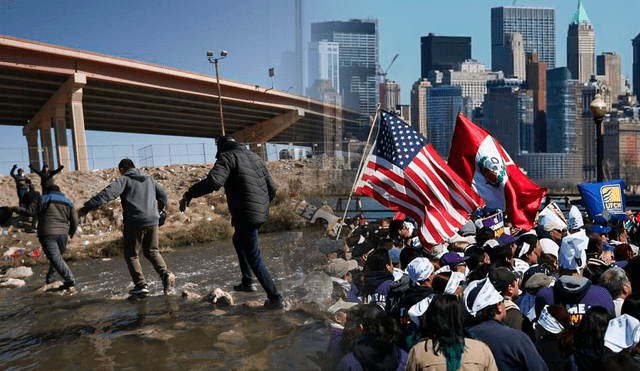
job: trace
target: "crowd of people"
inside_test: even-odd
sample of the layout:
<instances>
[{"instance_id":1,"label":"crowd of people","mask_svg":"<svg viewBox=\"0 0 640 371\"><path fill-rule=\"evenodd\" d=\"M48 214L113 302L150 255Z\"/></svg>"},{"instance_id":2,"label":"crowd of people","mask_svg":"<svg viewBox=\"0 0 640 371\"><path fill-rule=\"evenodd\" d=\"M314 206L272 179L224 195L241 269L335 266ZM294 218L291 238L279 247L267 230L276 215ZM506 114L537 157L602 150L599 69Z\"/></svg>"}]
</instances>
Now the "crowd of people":
<instances>
[{"instance_id":1,"label":"crowd of people","mask_svg":"<svg viewBox=\"0 0 640 371\"><path fill-rule=\"evenodd\" d=\"M582 213L573 205L567 219L559 213L541 213L533 230L525 231L511 228L507 220L500 226L484 226L482 214L475 215L445 244L423 247L416 236L416 223L399 213L392 219L366 220L359 216L353 218L351 232L342 243L319 245L328 260L324 269L333 282L331 342L327 354L332 370L350 370L556 370L560 371L613 370L640 370L640 258L637 247L640 243L640 219L629 213L626 219L603 225L586 224Z\"/></svg>"},{"instance_id":2,"label":"crowd of people","mask_svg":"<svg viewBox=\"0 0 640 371\"><path fill-rule=\"evenodd\" d=\"M368 221L360 216L353 218L351 231L343 242L326 244L322 249L328 259L324 269L333 281L331 342L326 354L333 370L502 370L546 370L573 371L640 370L640 217L629 213L626 218L604 225L586 223L581 212L574 205L567 218L554 212L541 213L533 230L524 231L511 227L507 220L498 225L488 226L482 221L502 213L498 209L476 214L446 243L434 246L422 246L416 235L416 223L399 213L392 219ZM129 159L123 159L118 166L121 176L88 201L76 212L74 205L51 180L61 168L51 172L47 166L36 172L41 178L42 195L37 194L21 169L11 169L20 203L10 210L36 219L38 235L50 264L45 282L50 283L59 275L64 279L63 290L76 286L75 278L62 258L68 239L75 234L79 217L120 196L123 206L125 259L134 284L131 294L145 294L150 292L139 262L139 251L152 263L162 282L165 295L174 287L175 277L166 266L158 247L158 228L167 197L161 186ZM241 280L234 291L256 291L253 274L267 293L266 308L283 309L282 298L262 260L258 246L258 230L268 217L270 201L275 197L276 187L263 161L230 136L218 138L217 161L208 176L184 193L179 210L185 211L191 200L224 187L235 230L232 240L240 262Z\"/></svg>"}]
</instances>

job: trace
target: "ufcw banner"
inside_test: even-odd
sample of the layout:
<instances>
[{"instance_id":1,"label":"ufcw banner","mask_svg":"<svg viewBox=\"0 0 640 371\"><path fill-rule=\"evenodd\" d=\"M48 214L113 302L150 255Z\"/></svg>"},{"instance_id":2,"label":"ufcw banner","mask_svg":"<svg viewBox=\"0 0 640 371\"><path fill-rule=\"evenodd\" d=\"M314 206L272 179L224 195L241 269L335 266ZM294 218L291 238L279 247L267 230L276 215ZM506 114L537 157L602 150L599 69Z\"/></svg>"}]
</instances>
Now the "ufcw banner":
<instances>
[{"instance_id":1,"label":"ufcw banner","mask_svg":"<svg viewBox=\"0 0 640 371\"><path fill-rule=\"evenodd\" d=\"M587 183L579 184L578 188L589 217L596 222L605 223L611 218L623 219L625 216L625 207L624 184L623 180L616 180L607 182L593 183Z\"/></svg>"}]
</instances>

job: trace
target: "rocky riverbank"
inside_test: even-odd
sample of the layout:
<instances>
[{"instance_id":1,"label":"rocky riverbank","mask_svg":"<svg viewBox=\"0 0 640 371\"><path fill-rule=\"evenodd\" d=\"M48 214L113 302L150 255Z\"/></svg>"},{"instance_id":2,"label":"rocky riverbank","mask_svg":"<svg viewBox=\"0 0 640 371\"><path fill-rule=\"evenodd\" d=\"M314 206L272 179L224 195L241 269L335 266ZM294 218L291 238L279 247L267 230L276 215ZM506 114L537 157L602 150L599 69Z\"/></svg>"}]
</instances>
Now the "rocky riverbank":
<instances>
[{"instance_id":1,"label":"rocky riverbank","mask_svg":"<svg viewBox=\"0 0 640 371\"><path fill-rule=\"evenodd\" d=\"M224 190L193 200L185 213L179 213L178 205L183 193L193 184L204 178L211 168L212 164L201 165L176 165L144 168L167 192L169 200L166 210L168 217L164 226L160 228L160 246L165 251L182 246L230 238L232 231ZM355 173L337 169L324 159L307 159L299 161L280 161L267 164L279 190L278 195L272 204L271 216L260 232L269 232L294 229L304 225L306 221L293 213L292 200L303 197L347 195L354 179ZM106 257L120 255L122 234L122 211L119 198L92 212L82 221L77 234L70 242L65 257L72 260ZM13 220L0 228L0 254L3 258L0 267L6 269L13 266L41 264L48 262L42 253L35 233L27 233L29 222L23 217L14 215ZM119 176L116 168L83 172L62 172L54 177L54 181L77 208ZM8 175L1 175L0 180L0 206L16 206L17 202L14 180ZM28 178L39 187L39 177L35 174L27 174Z\"/></svg>"}]
</instances>

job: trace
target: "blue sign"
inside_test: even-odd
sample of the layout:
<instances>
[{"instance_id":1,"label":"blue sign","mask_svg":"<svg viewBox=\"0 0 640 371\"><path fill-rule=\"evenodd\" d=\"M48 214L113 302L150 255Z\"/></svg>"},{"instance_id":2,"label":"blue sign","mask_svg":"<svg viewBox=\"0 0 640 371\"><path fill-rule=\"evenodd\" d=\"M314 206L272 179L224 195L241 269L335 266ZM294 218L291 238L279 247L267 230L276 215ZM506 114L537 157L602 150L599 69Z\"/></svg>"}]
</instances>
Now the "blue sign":
<instances>
[{"instance_id":1,"label":"blue sign","mask_svg":"<svg viewBox=\"0 0 640 371\"><path fill-rule=\"evenodd\" d=\"M587 211L588 215L594 222L605 223L613 218L620 219L625 219L625 207L624 184L623 180L615 180L606 182L594 183L584 183L578 185L578 189L581 195L583 203Z\"/></svg>"}]
</instances>

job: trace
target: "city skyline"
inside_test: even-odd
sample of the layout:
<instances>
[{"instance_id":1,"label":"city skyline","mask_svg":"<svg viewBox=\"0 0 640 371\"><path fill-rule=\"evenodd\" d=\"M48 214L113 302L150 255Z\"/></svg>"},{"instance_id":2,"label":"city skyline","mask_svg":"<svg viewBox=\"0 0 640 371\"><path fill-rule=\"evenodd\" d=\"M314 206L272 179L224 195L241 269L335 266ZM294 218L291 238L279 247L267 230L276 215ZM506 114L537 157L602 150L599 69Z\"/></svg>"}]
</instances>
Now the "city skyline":
<instances>
[{"instance_id":1,"label":"city skyline","mask_svg":"<svg viewBox=\"0 0 640 371\"><path fill-rule=\"evenodd\" d=\"M229 56L220 66L221 77L270 87L267 69L276 67L275 88L287 91L291 85L282 69L295 49L294 0L265 0L250 2L220 1L214 4L204 1L176 4L166 1L128 3L115 1L105 4L71 1L53 6L47 2L37 1L28 3L10 2L0 5L0 34L133 59L206 74L213 72L205 57L205 50L229 50ZM408 104L412 84L420 78L420 38L431 33L444 36L470 36L472 40L472 58L491 66L490 29L491 8L511 5L511 1L476 2L472 1L453 1L446 4L425 4L413 1L400 2L391 7L381 1L353 1L346 3L330 0L322 3L303 2L303 49L308 47L311 23L326 21L346 21L350 19L377 19L379 24L380 44L379 63L384 70L396 54L401 54L386 76L402 85L402 103ZM622 56L622 72L631 80L632 54L631 40L640 32L633 14L624 11L633 5L630 1L614 0L606 3L587 1L583 4L596 30L596 55L612 51ZM563 41L578 4L577 0L555 4L550 1L519 2L517 6L552 7L556 8L556 66L565 66L566 50ZM18 128L2 128L8 133L0 141L0 147L26 146L26 141ZM151 142L165 138L139 138L126 133L127 139ZM88 140L94 144L103 133L88 133ZM201 138L190 138L188 142L199 142ZM106 144L123 142L118 138Z\"/></svg>"}]
</instances>

